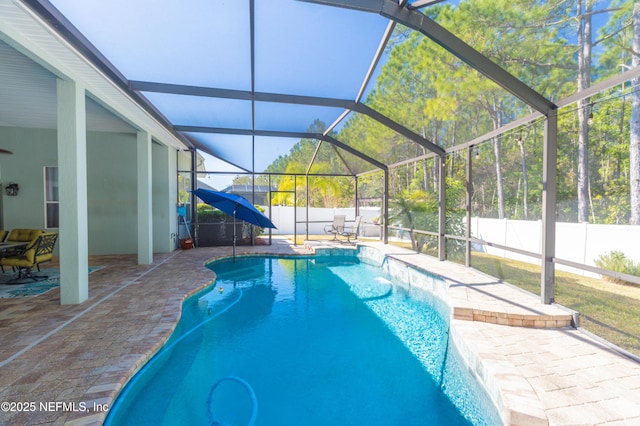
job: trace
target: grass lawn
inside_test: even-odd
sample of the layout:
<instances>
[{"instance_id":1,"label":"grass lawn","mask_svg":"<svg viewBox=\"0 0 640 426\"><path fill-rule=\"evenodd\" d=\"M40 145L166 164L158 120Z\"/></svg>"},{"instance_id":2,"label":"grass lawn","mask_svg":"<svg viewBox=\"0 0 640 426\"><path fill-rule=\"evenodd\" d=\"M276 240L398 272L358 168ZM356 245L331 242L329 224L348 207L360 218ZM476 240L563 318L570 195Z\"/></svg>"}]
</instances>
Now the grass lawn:
<instances>
[{"instance_id":1,"label":"grass lawn","mask_svg":"<svg viewBox=\"0 0 640 426\"><path fill-rule=\"evenodd\" d=\"M640 357L640 286L618 284L594 278L586 277L562 271L556 271L555 302L580 313L580 326L589 331ZM540 266L474 252L472 259L472 267L538 295L540 294Z\"/></svg>"}]
</instances>

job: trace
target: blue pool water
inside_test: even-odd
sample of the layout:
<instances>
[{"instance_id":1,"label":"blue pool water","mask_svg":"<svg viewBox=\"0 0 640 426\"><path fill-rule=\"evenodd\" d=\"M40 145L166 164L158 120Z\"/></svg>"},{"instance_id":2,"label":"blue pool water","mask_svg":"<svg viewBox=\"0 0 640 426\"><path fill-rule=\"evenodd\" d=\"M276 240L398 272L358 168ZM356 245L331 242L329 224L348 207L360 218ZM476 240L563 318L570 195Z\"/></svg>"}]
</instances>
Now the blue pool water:
<instances>
[{"instance_id":1,"label":"blue pool water","mask_svg":"<svg viewBox=\"0 0 640 426\"><path fill-rule=\"evenodd\" d=\"M214 287L186 300L178 327L162 350L131 380L110 411L106 424L121 425L227 424L286 425L448 425L464 424L492 425L501 423L494 408L478 384L473 381L449 344L447 323L434 307L427 293L410 297L402 287L393 284L378 268L360 262L353 257L283 258L248 257L211 264L218 277Z\"/></svg>"}]
</instances>

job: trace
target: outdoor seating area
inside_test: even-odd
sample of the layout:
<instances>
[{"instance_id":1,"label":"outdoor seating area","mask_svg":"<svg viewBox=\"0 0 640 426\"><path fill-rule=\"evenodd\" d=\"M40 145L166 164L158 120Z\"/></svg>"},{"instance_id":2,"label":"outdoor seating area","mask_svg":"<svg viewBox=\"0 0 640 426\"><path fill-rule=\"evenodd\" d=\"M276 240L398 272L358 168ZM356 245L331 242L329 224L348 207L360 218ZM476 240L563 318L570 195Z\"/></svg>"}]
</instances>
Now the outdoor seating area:
<instances>
[{"instance_id":1,"label":"outdoor seating area","mask_svg":"<svg viewBox=\"0 0 640 426\"><path fill-rule=\"evenodd\" d=\"M353 222L348 222L346 219L346 215L335 215L332 224L324 226L324 233L328 235L333 235L332 241L343 241L350 244L358 237L362 220L362 216L358 215ZM339 237L346 238L346 241L342 239ZM349 226L348 223L352 223Z\"/></svg>"},{"instance_id":2,"label":"outdoor seating area","mask_svg":"<svg viewBox=\"0 0 640 426\"><path fill-rule=\"evenodd\" d=\"M59 234L55 232L47 232L37 229L25 229L19 228L14 229L10 232L4 231L6 239L0 243L0 268L3 273L13 273L15 276L7 281L6 284L17 284L25 282L26 280L37 281L48 279L48 277L34 273L34 268L40 273L40 265L51 261L53 257L55 245Z\"/></svg>"}]
</instances>

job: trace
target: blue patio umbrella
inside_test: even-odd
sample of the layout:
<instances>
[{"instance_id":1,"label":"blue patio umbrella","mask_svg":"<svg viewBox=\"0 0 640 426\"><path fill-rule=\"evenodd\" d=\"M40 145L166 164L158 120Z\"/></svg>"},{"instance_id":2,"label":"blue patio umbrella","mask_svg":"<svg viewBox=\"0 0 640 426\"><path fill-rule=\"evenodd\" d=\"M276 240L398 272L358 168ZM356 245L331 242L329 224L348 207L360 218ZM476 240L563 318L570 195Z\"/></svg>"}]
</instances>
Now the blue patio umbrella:
<instances>
[{"instance_id":1,"label":"blue patio umbrella","mask_svg":"<svg viewBox=\"0 0 640 426\"><path fill-rule=\"evenodd\" d=\"M200 188L192 192L207 204L212 206L234 217L233 236L233 256L235 261L236 234L235 223L236 218L263 228L277 228L264 214L259 211L245 198L236 194L214 191Z\"/></svg>"}]
</instances>

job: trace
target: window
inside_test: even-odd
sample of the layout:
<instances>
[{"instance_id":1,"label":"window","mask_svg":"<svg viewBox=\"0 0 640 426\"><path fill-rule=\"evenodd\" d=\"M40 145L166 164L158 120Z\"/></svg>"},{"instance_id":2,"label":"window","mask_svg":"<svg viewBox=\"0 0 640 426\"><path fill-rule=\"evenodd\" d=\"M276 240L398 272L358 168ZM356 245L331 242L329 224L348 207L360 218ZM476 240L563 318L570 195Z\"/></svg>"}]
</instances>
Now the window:
<instances>
[{"instance_id":1,"label":"window","mask_svg":"<svg viewBox=\"0 0 640 426\"><path fill-rule=\"evenodd\" d=\"M45 166L44 169L44 183L45 205L45 228L59 228L59 198L58 175L58 168Z\"/></svg>"}]
</instances>

